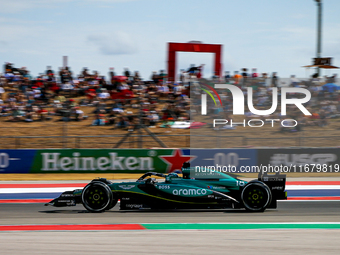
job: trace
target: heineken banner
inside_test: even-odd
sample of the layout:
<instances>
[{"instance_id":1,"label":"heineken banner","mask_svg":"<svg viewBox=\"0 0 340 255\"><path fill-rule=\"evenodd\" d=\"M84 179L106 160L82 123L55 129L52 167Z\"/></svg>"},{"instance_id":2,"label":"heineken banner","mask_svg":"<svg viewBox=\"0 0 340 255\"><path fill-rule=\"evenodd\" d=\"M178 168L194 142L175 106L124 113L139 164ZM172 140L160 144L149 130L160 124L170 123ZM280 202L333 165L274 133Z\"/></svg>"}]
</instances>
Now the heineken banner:
<instances>
[{"instance_id":1,"label":"heineken banner","mask_svg":"<svg viewBox=\"0 0 340 255\"><path fill-rule=\"evenodd\" d=\"M340 152L339 148L314 148L292 149L288 148L286 149L170 149L53 149L35 150L31 149L23 150L0 150L0 173L89 173L93 172L128 173L142 173L150 171L166 173L179 171L184 162L191 161L191 166L206 167L215 167L214 169L221 169L233 173L247 173L251 170L260 170L265 167L269 169L278 166L284 166L288 172L340 172Z\"/></svg>"},{"instance_id":2,"label":"heineken banner","mask_svg":"<svg viewBox=\"0 0 340 255\"><path fill-rule=\"evenodd\" d=\"M250 149L196 149L192 150L186 149L45 149L43 150L0 150L0 173L82 173L99 172L132 173L140 173L150 171L165 173L179 171L183 163L189 161L194 165L207 166L218 164L230 164L238 167L244 165L256 165L256 150Z\"/></svg>"},{"instance_id":3,"label":"heineken banner","mask_svg":"<svg viewBox=\"0 0 340 255\"><path fill-rule=\"evenodd\" d=\"M190 160L190 150L182 149L46 149L44 150L0 150L0 173L79 173L102 172L131 173L140 173L149 171L160 172L172 172L180 169L183 163Z\"/></svg>"}]
</instances>

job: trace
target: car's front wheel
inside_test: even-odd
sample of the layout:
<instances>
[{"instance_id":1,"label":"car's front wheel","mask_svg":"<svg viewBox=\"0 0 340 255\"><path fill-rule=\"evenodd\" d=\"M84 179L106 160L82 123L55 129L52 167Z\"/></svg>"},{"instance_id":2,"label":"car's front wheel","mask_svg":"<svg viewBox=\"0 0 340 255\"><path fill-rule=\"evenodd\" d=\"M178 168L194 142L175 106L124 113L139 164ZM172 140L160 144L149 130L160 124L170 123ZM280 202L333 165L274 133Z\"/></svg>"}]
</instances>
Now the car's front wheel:
<instances>
[{"instance_id":1,"label":"car's front wheel","mask_svg":"<svg viewBox=\"0 0 340 255\"><path fill-rule=\"evenodd\" d=\"M106 210L111 209L116 203L111 190L110 187L106 184L102 182L92 182L87 185L84 188L81 195L82 203L87 210L91 212L102 212Z\"/></svg>"},{"instance_id":2,"label":"car's front wheel","mask_svg":"<svg viewBox=\"0 0 340 255\"><path fill-rule=\"evenodd\" d=\"M263 212L271 202L272 198L272 195L270 190L268 186L265 184L261 182L257 181L252 181L247 184L243 189L241 194L241 198L246 210L254 212Z\"/></svg>"}]
</instances>

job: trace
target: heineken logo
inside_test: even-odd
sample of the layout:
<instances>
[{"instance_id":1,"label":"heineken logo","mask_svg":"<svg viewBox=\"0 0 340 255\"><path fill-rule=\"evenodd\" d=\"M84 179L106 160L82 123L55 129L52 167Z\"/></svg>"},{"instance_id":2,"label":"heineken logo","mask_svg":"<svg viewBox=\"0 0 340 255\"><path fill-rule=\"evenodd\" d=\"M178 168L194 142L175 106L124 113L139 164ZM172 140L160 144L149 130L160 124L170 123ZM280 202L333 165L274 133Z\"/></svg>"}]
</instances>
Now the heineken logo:
<instances>
[{"instance_id":1,"label":"heineken logo","mask_svg":"<svg viewBox=\"0 0 340 255\"><path fill-rule=\"evenodd\" d=\"M101 171L112 170L154 170L153 165L153 157L136 157L132 156L126 157L122 156L118 156L118 153L113 152L108 154L107 156L97 157L86 157L82 156L80 152L75 152L71 155L74 157L62 157L60 153L41 153L42 157L42 171L68 171L72 170L87 171L103 170Z\"/></svg>"},{"instance_id":2,"label":"heineken logo","mask_svg":"<svg viewBox=\"0 0 340 255\"><path fill-rule=\"evenodd\" d=\"M148 150L144 149L138 150L99 150L82 149L78 150L46 150L39 153L39 158L36 162L35 166L45 172L82 171L120 171L124 172L129 171L151 171L172 172L181 169L182 164L195 158L194 156L184 155L182 149L160 150Z\"/></svg>"}]
</instances>

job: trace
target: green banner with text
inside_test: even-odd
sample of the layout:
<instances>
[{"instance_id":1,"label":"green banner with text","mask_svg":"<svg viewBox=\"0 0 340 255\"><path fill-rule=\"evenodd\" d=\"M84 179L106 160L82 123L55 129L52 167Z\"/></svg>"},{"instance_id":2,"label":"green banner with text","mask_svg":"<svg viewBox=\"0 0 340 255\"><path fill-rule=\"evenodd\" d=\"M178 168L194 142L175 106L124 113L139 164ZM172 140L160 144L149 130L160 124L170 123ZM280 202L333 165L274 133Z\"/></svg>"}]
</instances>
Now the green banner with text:
<instances>
[{"instance_id":1,"label":"green banner with text","mask_svg":"<svg viewBox=\"0 0 340 255\"><path fill-rule=\"evenodd\" d=\"M47 149L43 150L37 150L30 171L32 173L88 173L95 172L138 173L150 171L165 173L179 170L184 162L190 160L190 150L176 149Z\"/></svg>"}]
</instances>

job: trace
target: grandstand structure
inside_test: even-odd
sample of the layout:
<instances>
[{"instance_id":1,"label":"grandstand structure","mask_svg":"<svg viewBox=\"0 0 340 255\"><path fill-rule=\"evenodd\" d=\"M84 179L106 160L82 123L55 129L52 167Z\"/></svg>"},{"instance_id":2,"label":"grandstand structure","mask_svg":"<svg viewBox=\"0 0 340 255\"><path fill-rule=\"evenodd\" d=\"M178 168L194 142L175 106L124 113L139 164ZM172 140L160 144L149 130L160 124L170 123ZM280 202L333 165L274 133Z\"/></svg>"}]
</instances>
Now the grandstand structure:
<instances>
[{"instance_id":1,"label":"grandstand structure","mask_svg":"<svg viewBox=\"0 0 340 255\"><path fill-rule=\"evenodd\" d=\"M113 125L93 126L92 122L96 117L95 106L80 106L87 118L80 121L70 120L66 121L62 116L51 115L49 120L28 122L21 121L17 122L7 121L7 117L0 117L0 136L3 149L46 148L147 148L155 147L164 148L189 148L201 146L203 148L238 148L261 147L330 147L338 146L340 122L337 116L328 119L327 125L323 126L317 125L318 119L314 119L315 124L310 124L298 132L281 132L279 126L275 127L265 126L260 130L249 127L237 127L233 129L212 129L211 118L199 114L200 107L191 107L193 121L198 121L207 124L197 129L183 128L175 128L170 125L163 125L166 121L160 120L153 126L144 125L139 127L142 119L142 105L136 108L132 108L133 102L126 106L125 111L133 111L138 120L132 130L118 128ZM156 108L161 112L168 98L160 97ZM213 86L214 81L207 80L200 80ZM53 110L52 104L46 106L46 110ZM235 116L234 120L238 121L243 117ZM79 102L82 98L76 98ZM179 122L186 122L184 119Z\"/></svg>"},{"instance_id":2,"label":"grandstand structure","mask_svg":"<svg viewBox=\"0 0 340 255\"><path fill-rule=\"evenodd\" d=\"M85 68L79 76L75 77L66 65L59 73L60 78L51 70L46 70L45 74L34 79L30 78L26 69L15 68L6 62L4 75L0 77L0 137L3 149L52 148L219 148L277 147L330 147L339 146L340 110L339 79L335 76L324 79L316 77L309 79L285 78L275 82L263 73L263 77L244 74L238 76L222 77L222 44L205 44L195 41L187 43L168 43L168 73L154 74L150 81L143 81L137 72L134 76L125 69L125 76L118 76L111 72L109 82L96 72L92 74ZM202 94L204 84L213 87L217 83L229 83L239 87L246 93L246 87L253 87L255 106L267 110L271 105L271 87L292 86L304 87L312 91L312 99L307 106L313 114L311 117L302 117L293 109L289 117L298 119L301 124L298 129L284 129L279 125L272 127L268 125L258 129L247 126L243 127L239 125L233 128L219 127L214 129L212 125L213 119L231 119L239 123L246 116L233 116L229 91L221 91L221 98L227 102L223 107L214 105L212 100L208 100L209 115L204 117L200 112L201 102L199 97L195 97L195 93ZM202 74L196 72L200 68L193 68L185 72L186 80L176 76L176 55L177 51L215 53L213 79L201 78ZM248 114L246 118L259 118ZM275 113L277 118L283 118Z\"/></svg>"}]
</instances>

